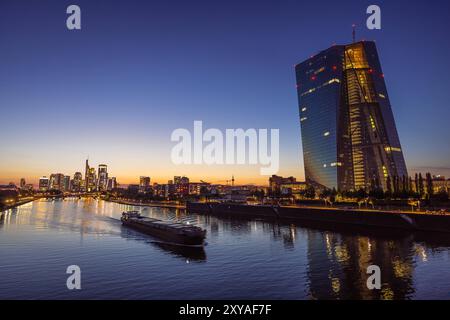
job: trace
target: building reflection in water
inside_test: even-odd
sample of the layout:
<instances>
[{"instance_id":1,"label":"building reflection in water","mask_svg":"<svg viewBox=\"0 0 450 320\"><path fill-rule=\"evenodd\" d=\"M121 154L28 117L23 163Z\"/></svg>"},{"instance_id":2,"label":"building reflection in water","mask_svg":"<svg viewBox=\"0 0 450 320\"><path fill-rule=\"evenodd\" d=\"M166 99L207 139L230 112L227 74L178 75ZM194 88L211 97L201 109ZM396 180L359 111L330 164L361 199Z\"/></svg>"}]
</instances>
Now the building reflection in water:
<instances>
[{"instance_id":1,"label":"building reflection in water","mask_svg":"<svg viewBox=\"0 0 450 320\"><path fill-rule=\"evenodd\" d=\"M393 240L362 236L357 236L327 232L307 230L308 242L308 266L309 294L312 299L407 299L414 293L412 280L414 265L414 247L413 236L407 236ZM368 290L367 285L367 280L370 274L365 273L370 265L380 266L382 286L381 290Z\"/></svg>"},{"instance_id":2,"label":"building reflection in water","mask_svg":"<svg viewBox=\"0 0 450 320\"><path fill-rule=\"evenodd\" d=\"M270 228L274 240L277 240L282 241L285 249L293 249L295 245L296 238L297 232L297 228L296 226L292 224L288 225L282 225L274 223L269 223L271 224L266 224L266 228L268 229Z\"/></svg>"}]
</instances>

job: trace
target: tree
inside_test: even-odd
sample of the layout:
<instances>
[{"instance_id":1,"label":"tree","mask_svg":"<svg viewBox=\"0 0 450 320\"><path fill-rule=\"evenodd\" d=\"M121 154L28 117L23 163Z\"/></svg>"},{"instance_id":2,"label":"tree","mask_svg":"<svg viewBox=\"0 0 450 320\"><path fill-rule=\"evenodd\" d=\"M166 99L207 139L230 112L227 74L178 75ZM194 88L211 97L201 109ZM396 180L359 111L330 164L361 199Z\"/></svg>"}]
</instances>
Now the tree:
<instances>
[{"instance_id":1,"label":"tree","mask_svg":"<svg viewBox=\"0 0 450 320\"><path fill-rule=\"evenodd\" d=\"M314 199L316 195L316 193L315 188L311 185L309 185L306 189L304 193L304 196L309 199Z\"/></svg>"},{"instance_id":2,"label":"tree","mask_svg":"<svg viewBox=\"0 0 450 320\"><path fill-rule=\"evenodd\" d=\"M418 175L419 174L415 173L415 192L418 194L420 194L419 189L419 180Z\"/></svg>"},{"instance_id":3,"label":"tree","mask_svg":"<svg viewBox=\"0 0 450 320\"><path fill-rule=\"evenodd\" d=\"M394 194L396 194L396 196L399 192L399 178L396 174L393 178L394 180L393 179L393 184Z\"/></svg>"},{"instance_id":4,"label":"tree","mask_svg":"<svg viewBox=\"0 0 450 320\"><path fill-rule=\"evenodd\" d=\"M432 197L434 192L433 187L433 183L431 174L429 172L427 173L426 174L426 184L427 194L430 199Z\"/></svg>"},{"instance_id":5,"label":"tree","mask_svg":"<svg viewBox=\"0 0 450 320\"><path fill-rule=\"evenodd\" d=\"M389 175L386 180L386 196L390 198L392 195L392 183L391 178Z\"/></svg>"},{"instance_id":6,"label":"tree","mask_svg":"<svg viewBox=\"0 0 450 320\"><path fill-rule=\"evenodd\" d=\"M384 193L382 188L380 187L379 187L372 190L369 193L369 197L376 199L384 199L385 197L385 193Z\"/></svg>"},{"instance_id":7,"label":"tree","mask_svg":"<svg viewBox=\"0 0 450 320\"><path fill-rule=\"evenodd\" d=\"M419 173L418 182L418 192L420 196L420 198L422 198L424 194L424 189L423 178L421 174L422 173Z\"/></svg>"},{"instance_id":8,"label":"tree","mask_svg":"<svg viewBox=\"0 0 450 320\"><path fill-rule=\"evenodd\" d=\"M363 199L367 197L367 192L362 188L361 188L356 192L356 196L358 200L359 200Z\"/></svg>"},{"instance_id":9,"label":"tree","mask_svg":"<svg viewBox=\"0 0 450 320\"><path fill-rule=\"evenodd\" d=\"M412 179L410 175L408 181L408 186L409 194L412 195L413 195L414 191L412 187L413 183L412 185Z\"/></svg>"}]
</instances>

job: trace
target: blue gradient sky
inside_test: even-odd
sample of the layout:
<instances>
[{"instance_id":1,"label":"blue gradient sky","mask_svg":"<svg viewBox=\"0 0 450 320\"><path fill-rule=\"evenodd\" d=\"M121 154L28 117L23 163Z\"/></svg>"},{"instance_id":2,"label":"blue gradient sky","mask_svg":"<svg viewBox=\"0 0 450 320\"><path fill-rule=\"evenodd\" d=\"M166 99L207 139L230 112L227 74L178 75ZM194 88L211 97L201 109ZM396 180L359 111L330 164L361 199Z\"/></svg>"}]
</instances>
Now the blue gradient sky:
<instances>
[{"instance_id":1,"label":"blue gradient sky","mask_svg":"<svg viewBox=\"0 0 450 320\"><path fill-rule=\"evenodd\" d=\"M111 174L117 176L122 183L135 183L140 175L148 175L161 183L174 175L185 174L196 180L202 177L213 182L223 181L234 173L238 183L264 182L268 179L259 175L259 166L174 166L170 159L170 133L177 128L192 128L194 120L203 120L205 128L279 128L281 141L280 174L304 178L294 69L293 65L332 45L351 42L351 23L358 24L357 39L376 40L406 161L411 172L418 170L450 175L450 153L449 140L450 96L449 83L450 60L448 1L198 1L81 1L45 0L39 1L1 0L0 6L0 106L2 123L0 129L0 184L24 177L33 182L40 176L58 172L72 174L83 169L84 160L88 154L92 164L107 163ZM382 8L382 30L370 31L365 28L367 6L375 3ZM66 7L77 3L82 9L82 31L66 30Z\"/></svg>"}]
</instances>

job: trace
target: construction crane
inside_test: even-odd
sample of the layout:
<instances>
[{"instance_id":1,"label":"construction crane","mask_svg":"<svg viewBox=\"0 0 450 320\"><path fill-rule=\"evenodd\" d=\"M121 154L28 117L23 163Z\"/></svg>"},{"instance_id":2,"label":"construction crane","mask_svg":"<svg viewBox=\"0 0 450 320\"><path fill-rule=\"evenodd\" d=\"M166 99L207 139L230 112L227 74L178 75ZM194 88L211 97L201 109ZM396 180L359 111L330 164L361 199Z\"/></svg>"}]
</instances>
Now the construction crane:
<instances>
[{"instance_id":1,"label":"construction crane","mask_svg":"<svg viewBox=\"0 0 450 320\"><path fill-rule=\"evenodd\" d=\"M216 181L217 183L226 182L227 187L231 181L231 186L234 186L235 179L234 178L234 174L231 179L225 180L220 180Z\"/></svg>"}]
</instances>

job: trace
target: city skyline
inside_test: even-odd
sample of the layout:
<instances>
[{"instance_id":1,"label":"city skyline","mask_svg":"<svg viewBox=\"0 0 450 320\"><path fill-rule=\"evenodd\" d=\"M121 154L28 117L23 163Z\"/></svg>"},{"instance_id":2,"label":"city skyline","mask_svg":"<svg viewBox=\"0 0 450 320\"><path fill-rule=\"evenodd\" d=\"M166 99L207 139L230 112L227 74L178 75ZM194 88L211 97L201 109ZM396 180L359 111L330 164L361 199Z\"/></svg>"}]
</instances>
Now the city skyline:
<instances>
[{"instance_id":1,"label":"city skyline","mask_svg":"<svg viewBox=\"0 0 450 320\"><path fill-rule=\"evenodd\" d=\"M304 181L304 174L295 82L294 65L333 43L348 43L351 37L351 23L357 23L357 39L376 40L410 176L419 171L450 176L449 151L446 145L449 91L445 90L447 71L440 63L450 52L450 47L446 41L445 12L442 7L427 7L424 3L411 6L410 2L382 3L383 26L381 31L370 31L365 28L365 9L368 3L353 1L347 3L305 4L266 2L255 9L254 5L234 2L210 5L201 2L188 5L179 2L180 12L172 12L171 6L138 2L124 10L121 1L111 6L101 0L95 4L79 0L83 13L83 29L76 34L65 30L64 1L60 5L8 3L0 4L0 35L9 48L0 52L0 66L5 72L0 75L0 93L2 97L2 111L8 120L2 128L0 176L0 183L18 182L22 177L36 185L38 177L55 172L73 173L84 169L79 167L88 153L94 164L107 163L121 184L136 183L141 175L149 175L153 182L164 182L176 175L185 175L194 180L224 181L233 175L243 183L266 184L268 177L259 175L258 166L239 165L231 166L175 166L170 161L170 132L177 128L190 128L194 120L202 119L209 128L280 128L280 176L296 176ZM307 12L322 12L319 19ZM422 21L403 25L398 21Z\"/></svg>"}]
</instances>

